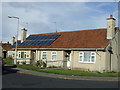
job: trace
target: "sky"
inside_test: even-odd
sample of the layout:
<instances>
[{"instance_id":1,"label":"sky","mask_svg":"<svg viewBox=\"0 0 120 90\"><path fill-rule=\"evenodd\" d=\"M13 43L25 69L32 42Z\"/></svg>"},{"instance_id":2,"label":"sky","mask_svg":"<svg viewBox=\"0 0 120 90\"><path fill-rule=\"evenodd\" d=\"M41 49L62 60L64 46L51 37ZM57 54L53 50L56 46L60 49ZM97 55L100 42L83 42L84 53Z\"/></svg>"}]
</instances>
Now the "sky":
<instances>
[{"instance_id":1,"label":"sky","mask_svg":"<svg viewBox=\"0 0 120 90\"><path fill-rule=\"evenodd\" d=\"M118 8L117 4L119 3L111 2L2 2L0 5L3 8L0 8L0 12L2 12L2 14L0 14L1 17L2 15L2 25L0 21L0 25L1 31L2 40L3 42L7 42L7 41L11 42L11 38L16 35L17 29L17 19L13 18L8 18L8 16L15 16L19 17L19 31L18 38L20 41L21 37L21 30L22 28L26 28L27 30L27 36L29 36L31 34L37 34L55 32L74 31L79 30L83 30L101 28L106 28L107 22L106 23L106 18L108 18L110 14L114 14L113 15L117 20L118 18Z\"/></svg>"}]
</instances>

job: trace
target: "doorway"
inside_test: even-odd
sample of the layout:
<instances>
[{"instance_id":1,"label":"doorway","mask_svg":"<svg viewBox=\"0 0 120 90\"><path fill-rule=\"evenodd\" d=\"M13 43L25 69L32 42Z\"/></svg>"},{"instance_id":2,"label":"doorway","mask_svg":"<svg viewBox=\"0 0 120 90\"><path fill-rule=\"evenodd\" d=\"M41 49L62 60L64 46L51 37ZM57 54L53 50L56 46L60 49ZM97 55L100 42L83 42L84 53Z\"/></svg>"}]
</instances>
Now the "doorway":
<instances>
[{"instance_id":1,"label":"doorway","mask_svg":"<svg viewBox=\"0 0 120 90\"><path fill-rule=\"evenodd\" d=\"M3 58L6 58L7 56L7 51L3 51Z\"/></svg>"},{"instance_id":2,"label":"doorway","mask_svg":"<svg viewBox=\"0 0 120 90\"><path fill-rule=\"evenodd\" d=\"M37 51L33 50L31 52L31 60L30 64L35 65L36 56L36 52Z\"/></svg>"},{"instance_id":3,"label":"doorway","mask_svg":"<svg viewBox=\"0 0 120 90\"><path fill-rule=\"evenodd\" d=\"M66 51L66 56L67 64L67 68L69 68L70 70L71 66L71 51Z\"/></svg>"}]
</instances>

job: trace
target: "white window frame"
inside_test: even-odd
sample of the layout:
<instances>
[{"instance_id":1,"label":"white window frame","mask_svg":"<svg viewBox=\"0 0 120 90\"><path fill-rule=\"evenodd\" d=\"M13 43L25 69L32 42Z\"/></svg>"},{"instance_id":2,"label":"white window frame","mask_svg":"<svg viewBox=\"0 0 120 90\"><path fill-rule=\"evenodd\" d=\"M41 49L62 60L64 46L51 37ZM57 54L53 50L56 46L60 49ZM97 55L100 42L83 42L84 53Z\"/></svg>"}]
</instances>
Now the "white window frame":
<instances>
[{"instance_id":1,"label":"white window frame","mask_svg":"<svg viewBox=\"0 0 120 90\"><path fill-rule=\"evenodd\" d=\"M27 57L27 52L26 51L19 51L18 56L20 58L22 58L21 55L22 52L24 53L23 58L28 58ZM20 54L20 57L19 56Z\"/></svg>"},{"instance_id":2,"label":"white window frame","mask_svg":"<svg viewBox=\"0 0 120 90\"><path fill-rule=\"evenodd\" d=\"M19 52L18 55L19 58L21 58L21 52Z\"/></svg>"},{"instance_id":3,"label":"white window frame","mask_svg":"<svg viewBox=\"0 0 120 90\"><path fill-rule=\"evenodd\" d=\"M90 59L91 63L95 63L96 61L96 53L94 52L91 52L91 55ZM91 61L92 57L93 56L94 56L94 62ZM94 55L92 55L92 53L94 53Z\"/></svg>"},{"instance_id":4,"label":"white window frame","mask_svg":"<svg viewBox=\"0 0 120 90\"><path fill-rule=\"evenodd\" d=\"M45 52L46 54L46 60L47 58L47 52L45 51L42 51L41 54L41 59L43 59L43 53Z\"/></svg>"},{"instance_id":5,"label":"white window frame","mask_svg":"<svg viewBox=\"0 0 120 90\"><path fill-rule=\"evenodd\" d=\"M56 51L52 51L51 54L51 61L55 61L57 60L57 52ZM56 59L54 60L52 58L53 55L56 55ZM52 54L55 52L56 54Z\"/></svg>"},{"instance_id":6,"label":"white window frame","mask_svg":"<svg viewBox=\"0 0 120 90\"><path fill-rule=\"evenodd\" d=\"M84 62L83 61L84 57L83 59L84 55L84 52L80 52L79 55L79 60L80 62ZM80 61L80 57L82 57L82 60Z\"/></svg>"},{"instance_id":7,"label":"white window frame","mask_svg":"<svg viewBox=\"0 0 120 90\"><path fill-rule=\"evenodd\" d=\"M24 52L24 58L27 58L27 52Z\"/></svg>"},{"instance_id":8,"label":"white window frame","mask_svg":"<svg viewBox=\"0 0 120 90\"><path fill-rule=\"evenodd\" d=\"M86 61L84 61L84 54L87 52L79 52L79 62L83 63L95 63L96 61L96 53L94 52L89 52L90 54L90 62ZM94 62L91 61L92 56L94 56L95 59ZM80 62L80 56L82 56L82 60ZM94 55L91 54L94 53Z\"/></svg>"}]
</instances>

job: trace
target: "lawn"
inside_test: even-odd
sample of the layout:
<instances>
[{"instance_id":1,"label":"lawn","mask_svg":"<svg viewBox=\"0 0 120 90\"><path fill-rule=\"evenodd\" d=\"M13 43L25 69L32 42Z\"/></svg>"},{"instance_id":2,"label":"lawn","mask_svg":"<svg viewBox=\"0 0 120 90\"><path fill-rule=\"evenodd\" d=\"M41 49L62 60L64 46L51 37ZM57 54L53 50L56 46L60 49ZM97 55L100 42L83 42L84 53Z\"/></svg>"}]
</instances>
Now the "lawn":
<instances>
[{"instance_id":1,"label":"lawn","mask_svg":"<svg viewBox=\"0 0 120 90\"><path fill-rule=\"evenodd\" d=\"M118 73L108 72L101 73L99 72L88 72L76 70L71 70L57 69L39 69L39 67L26 65L18 65L19 68L23 68L24 69L36 71L50 73L59 74L63 75L67 75L80 76L90 76L103 77L118 77Z\"/></svg>"},{"instance_id":2,"label":"lawn","mask_svg":"<svg viewBox=\"0 0 120 90\"><path fill-rule=\"evenodd\" d=\"M11 65L13 65L14 60L12 59L2 59L4 60L6 64Z\"/></svg>"},{"instance_id":3,"label":"lawn","mask_svg":"<svg viewBox=\"0 0 120 90\"><path fill-rule=\"evenodd\" d=\"M90 76L103 77L118 77L118 73L112 72L102 72L104 73L96 72L88 72L76 70L71 70L57 69L40 69L40 68L36 66L26 65L17 65L18 69L19 68L30 70L41 72L51 73L64 75L68 75L81 76ZM12 64L13 60L8 59L4 59L6 63L7 64L13 65ZM119 76L120 78L120 73Z\"/></svg>"}]
</instances>

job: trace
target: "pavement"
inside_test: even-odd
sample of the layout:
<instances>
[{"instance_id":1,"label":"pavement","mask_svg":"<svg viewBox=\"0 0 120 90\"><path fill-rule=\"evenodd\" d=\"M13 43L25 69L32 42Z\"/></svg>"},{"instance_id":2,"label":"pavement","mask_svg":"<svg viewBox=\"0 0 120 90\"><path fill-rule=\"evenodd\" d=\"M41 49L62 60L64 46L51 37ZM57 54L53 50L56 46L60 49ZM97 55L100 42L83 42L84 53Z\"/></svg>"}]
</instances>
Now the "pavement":
<instances>
[{"instance_id":1,"label":"pavement","mask_svg":"<svg viewBox=\"0 0 120 90\"><path fill-rule=\"evenodd\" d=\"M17 72L17 73L28 74L38 76L48 77L55 78L66 79L79 80L85 80L98 81L120 81L120 77L100 77L86 76L75 76L71 75L73 76L68 75L64 75L54 74L50 73L40 72L29 70L27 70L19 68L11 68L18 71Z\"/></svg>"}]
</instances>

